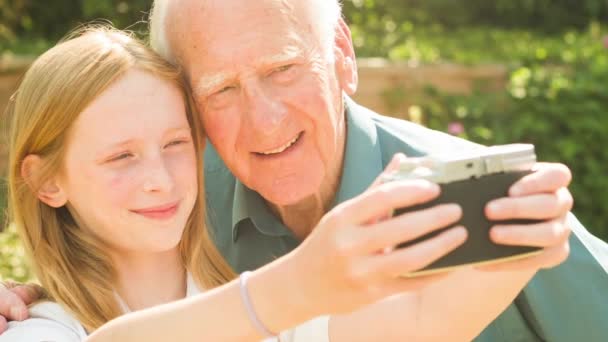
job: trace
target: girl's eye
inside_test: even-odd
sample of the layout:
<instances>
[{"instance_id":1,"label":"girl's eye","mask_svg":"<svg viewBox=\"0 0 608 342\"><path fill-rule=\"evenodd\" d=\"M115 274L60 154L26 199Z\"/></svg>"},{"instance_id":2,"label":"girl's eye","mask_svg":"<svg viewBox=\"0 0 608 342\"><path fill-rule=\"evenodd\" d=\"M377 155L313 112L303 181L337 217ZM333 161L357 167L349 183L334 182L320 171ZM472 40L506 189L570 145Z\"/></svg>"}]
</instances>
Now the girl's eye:
<instances>
[{"instance_id":1,"label":"girl's eye","mask_svg":"<svg viewBox=\"0 0 608 342\"><path fill-rule=\"evenodd\" d=\"M187 144L191 141L188 139L179 139L181 140L177 140L169 142L165 147L177 146L185 144Z\"/></svg>"},{"instance_id":2,"label":"girl's eye","mask_svg":"<svg viewBox=\"0 0 608 342\"><path fill-rule=\"evenodd\" d=\"M133 156L133 154L129 152L125 152L108 159L108 162L113 162L127 159Z\"/></svg>"}]
</instances>

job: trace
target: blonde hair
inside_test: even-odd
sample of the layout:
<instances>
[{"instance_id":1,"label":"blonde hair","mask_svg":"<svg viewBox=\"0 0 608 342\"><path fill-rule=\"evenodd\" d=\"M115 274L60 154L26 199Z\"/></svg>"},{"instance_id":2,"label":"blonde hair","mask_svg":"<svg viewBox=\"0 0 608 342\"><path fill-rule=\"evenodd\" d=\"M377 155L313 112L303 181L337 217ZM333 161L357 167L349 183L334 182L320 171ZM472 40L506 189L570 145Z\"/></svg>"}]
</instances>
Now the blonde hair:
<instances>
[{"instance_id":1,"label":"blonde hair","mask_svg":"<svg viewBox=\"0 0 608 342\"><path fill-rule=\"evenodd\" d=\"M54 208L43 203L37 196L38 186L61 170L69 129L82 111L99 95L128 71L135 68L172 83L183 92L189 121L197 148L197 167L202 165L202 129L186 85L179 70L126 33L109 28L96 26L80 30L38 58L27 72L10 107L12 118L9 154L9 211L34 265L34 271L51 298L68 308L89 332L122 313L114 294L113 285L117 275L105 251L107 247L88 230L76 223L67 207ZM183 264L202 288L211 288L233 279L234 274L214 245L205 227L205 203L203 187L203 171L198 171L198 196L179 245ZM21 171L23 159L32 154L40 156L43 162L40 172L31 179L24 179Z\"/></svg>"},{"instance_id":2,"label":"blonde hair","mask_svg":"<svg viewBox=\"0 0 608 342\"><path fill-rule=\"evenodd\" d=\"M177 61L172 51L171 43L167 34L167 16L169 9L169 4L171 0L154 0L149 20L150 44L152 48L160 55L167 60L177 64ZM319 33L323 47L325 47L328 58L333 59L333 50L330 48L334 42L335 36L335 31L342 14L342 9L340 0L313 0L316 15L315 17L317 21L315 27L319 28Z\"/></svg>"}]
</instances>

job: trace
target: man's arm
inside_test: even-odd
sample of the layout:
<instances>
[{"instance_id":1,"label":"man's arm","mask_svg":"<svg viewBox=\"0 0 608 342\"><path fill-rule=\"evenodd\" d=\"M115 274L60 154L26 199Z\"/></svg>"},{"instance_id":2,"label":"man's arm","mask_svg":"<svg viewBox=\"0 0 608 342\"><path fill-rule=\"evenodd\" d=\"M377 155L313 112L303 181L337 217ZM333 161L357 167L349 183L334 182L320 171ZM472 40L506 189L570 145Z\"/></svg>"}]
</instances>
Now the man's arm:
<instances>
[{"instance_id":1,"label":"man's arm","mask_svg":"<svg viewBox=\"0 0 608 342\"><path fill-rule=\"evenodd\" d=\"M569 220L573 233L570 237L570 255L567 261L555 268L540 271L524 289L517 301L518 308L537 334L547 341L565 342L570 341L605 341L608 336L608 326L606 319L608 315L608 244L590 234L578 221L574 215L570 215Z\"/></svg>"},{"instance_id":2,"label":"man's arm","mask_svg":"<svg viewBox=\"0 0 608 342\"><path fill-rule=\"evenodd\" d=\"M503 271L485 272L470 268L464 268L453 272L440 282L430 285L421 291L406 293L388 298L367 308L348 315L332 317L330 321L330 340L334 342L346 341L361 342L376 340L387 341L471 341L477 336L510 304L533 275L535 271Z\"/></svg>"}]
</instances>

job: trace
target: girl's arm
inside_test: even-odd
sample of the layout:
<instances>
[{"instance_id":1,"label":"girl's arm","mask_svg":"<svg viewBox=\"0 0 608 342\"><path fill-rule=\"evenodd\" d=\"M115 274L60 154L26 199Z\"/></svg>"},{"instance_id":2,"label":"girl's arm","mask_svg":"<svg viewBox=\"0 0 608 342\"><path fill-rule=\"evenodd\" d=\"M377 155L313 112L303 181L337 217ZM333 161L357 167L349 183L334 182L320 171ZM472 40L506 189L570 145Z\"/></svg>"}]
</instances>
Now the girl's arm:
<instances>
[{"instance_id":1,"label":"girl's arm","mask_svg":"<svg viewBox=\"0 0 608 342\"><path fill-rule=\"evenodd\" d=\"M440 194L437 186L425 181L402 181L380 185L349 201L340 204L324 217L308 238L294 251L252 273L247 289L250 295L252 305L259 319L270 331L279 332L321 315L350 312L392 294L412 290L436 281L438 277L426 277L418 279L399 279L395 275L420 269L448 253L464 242L466 235L464 228L454 228L407 248L381 253L385 248L409 241L451 224L460 218L460 209L452 205L442 205L376 222L378 217L384 217L391 208L405 207L428 201ZM253 325L243 303L238 282L234 281L197 296L119 317L103 326L90 336L89 341L107 341L126 340L165 341L169 340L190 341L210 340L217 341L257 341L264 337Z\"/></svg>"}]
</instances>

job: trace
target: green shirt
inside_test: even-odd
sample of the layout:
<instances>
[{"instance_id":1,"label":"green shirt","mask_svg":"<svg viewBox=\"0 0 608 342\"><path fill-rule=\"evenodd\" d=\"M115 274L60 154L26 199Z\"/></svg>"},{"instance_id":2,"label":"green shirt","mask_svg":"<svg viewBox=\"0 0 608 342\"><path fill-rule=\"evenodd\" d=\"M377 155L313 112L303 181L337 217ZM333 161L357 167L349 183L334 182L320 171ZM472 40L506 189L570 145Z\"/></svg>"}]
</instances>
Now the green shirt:
<instances>
[{"instance_id":1,"label":"green shirt","mask_svg":"<svg viewBox=\"0 0 608 342\"><path fill-rule=\"evenodd\" d=\"M570 218L573 231L570 239L571 251L568 260L556 268L540 271L525 288L512 305L484 330L475 341L608 341L608 244L590 235L572 214ZM257 268L293 250L300 242L272 213L261 196L245 186L232 175L211 145L207 144L205 155L205 180L209 228L218 248L234 269L240 272ZM379 115L346 99L347 137L342 178L336 198L335 205L363 192L386 166L396 152L402 152L409 156L417 156L469 149L482 148L479 145L405 121Z\"/></svg>"}]
</instances>

